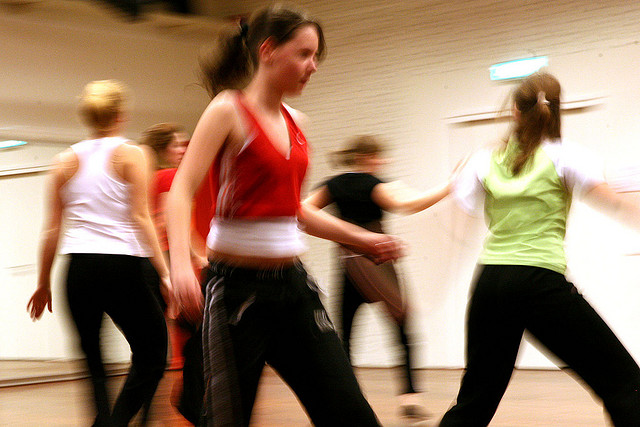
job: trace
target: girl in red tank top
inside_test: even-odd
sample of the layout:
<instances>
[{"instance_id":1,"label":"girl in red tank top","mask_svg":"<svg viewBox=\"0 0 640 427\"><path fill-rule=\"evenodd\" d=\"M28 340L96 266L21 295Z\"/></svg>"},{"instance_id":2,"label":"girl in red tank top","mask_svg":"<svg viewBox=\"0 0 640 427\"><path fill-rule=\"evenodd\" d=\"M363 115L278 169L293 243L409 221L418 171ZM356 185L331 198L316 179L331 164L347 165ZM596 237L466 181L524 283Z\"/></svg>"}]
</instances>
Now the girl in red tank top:
<instances>
[{"instance_id":1,"label":"girl in red tank top","mask_svg":"<svg viewBox=\"0 0 640 427\"><path fill-rule=\"evenodd\" d=\"M201 288L189 265L188 230L191 199L213 163L213 171L206 182L212 184L209 198L217 203L216 214L208 241L210 263L207 276L202 326L205 394L201 425L249 425L258 382L265 363L275 368L296 394L315 425L371 426L380 424L363 396L338 338L318 296L317 287L298 259L302 248L297 236L298 227L313 235L347 244L382 261L398 257L401 247L396 238L367 231L316 209L300 205L300 190L307 166L307 146L301 127L306 118L299 112L283 105L282 98L301 94L324 52L324 39L321 26L301 13L282 6L270 6L253 15L248 25L242 25L222 39L213 56L203 63L204 82L214 98L201 117L169 194L167 213L172 275L177 301L196 317L202 307ZM225 90L230 88L243 88L241 92Z\"/></svg>"}]
</instances>

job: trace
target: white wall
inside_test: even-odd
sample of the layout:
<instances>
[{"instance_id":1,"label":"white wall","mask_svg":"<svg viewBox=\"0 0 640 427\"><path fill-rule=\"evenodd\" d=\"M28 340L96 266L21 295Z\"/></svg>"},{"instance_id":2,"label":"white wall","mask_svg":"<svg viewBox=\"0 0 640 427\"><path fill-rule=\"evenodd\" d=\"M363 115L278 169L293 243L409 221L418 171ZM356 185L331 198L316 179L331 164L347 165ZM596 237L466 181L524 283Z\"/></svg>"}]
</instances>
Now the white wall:
<instances>
[{"instance_id":1,"label":"white wall","mask_svg":"<svg viewBox=\"0 0 640 427\"><path fill-rule=\"evenodd\" d=\"M549 55L551 71L559 78L572 108L585 99L586 108L574 108L565 117L564 134L596 151L609 166L638 160L638 124L640 81L635 71L640 60L637 25L640 15L640 4L619 0L597 3L586 1L437 1L329 0L299 2L321 19L326 33L329 54L303 96L290 102L310 116L313 159L308 188L336 171L329 169L326 153L354 134L377 133L390 143L395 161L386 176L405 180L420 189L443 181L460 155L500 135L500 126L477 116L499 109L514 84L490 82L487 68L494 63L536 55ZM87 79L117 77L132 84L137 99L135 116L150 121L132 125L134 132L155 121L173 119L192 127L205 102L203 94L193 86L197 46L190 42L171 40L157 36L76 29L71 31L51 25L26 23L23 18L1 16L0 21L0 47L11 46L17 59L0 78L0 115L2 123L53 128L78 129L72 118L74 98ZM400 265L413 309L412 330L420 367L462 367L464 360L464 313L469 283L482 236L482 221L465 219L448 200L428 211L409 217L389 217L388 228L406 239L412 249ZM638 236L578 203L569 229L568 252L571 277L618 334L636 359L640 359L640 315L637 309L640 290L636 272L640 266ZM397 363L397 346L389 331L389 321L379 307L368 307L359 314L353 353L357 365L386 366ZM338 301L334 252L330 243L314 240L304 261L328 293L326 302L333 315ZM23 306L32 289L35 255L34 242L29 240L24 269L3 262L5 278L9 271L21 271L20 290L11 294L15 300L0 310L0 326L26 317ZM19 343L0 343L0 356L46 357L54 352L40 335L41 346L32 349ZM265 1L210 2L219 17L246 12ZM17 191L14 207L33 202L33 194L40 194L39 182L32 182L26 191ZM527 347L520 364L524 366L550 366L546 359ZM20 341L30 340L48 326L26 323ZM119 61L109 62L99 56L106 50ZM41 214L34 212L32 224L38 228ZM11 237L9 247L21 244L17 237ZM57 337L65 336L61 325ZM8 284L2 280L3 295Z\"/></svg>"},{"instance_id":2,"label":"white wall","mask_svg":"<svg viewBox=\"0 0 640 427\"><path fill-rule=\"evenodd\" d=\"M133 99L130 123L126 135L135 139L144 128L161 121L180 122L191 132L209 97L198 84L196 72L197 57L206 40L205 35L162 31L148 22L131 24L100 8L93 8L86 2L48 1L23 10L0 10L0 47L2 66L0 77L0 138L29 140L29 145L0 152L0 234L2 241L0 248L0 329L0 358L66 358L78 356L66 309L61 273L64 260L60 259L54 270L54 315L46 314L40 322L32 323L25 309L28 299L35 288L38 237L43 221L45 171L54 155L86 135L76 115L77 98L85 84L91 80L113 78L122 80L130 87ZM106 361L128 359L128 348L111 326L105 332Z\"/></svg>"}]
</instances>

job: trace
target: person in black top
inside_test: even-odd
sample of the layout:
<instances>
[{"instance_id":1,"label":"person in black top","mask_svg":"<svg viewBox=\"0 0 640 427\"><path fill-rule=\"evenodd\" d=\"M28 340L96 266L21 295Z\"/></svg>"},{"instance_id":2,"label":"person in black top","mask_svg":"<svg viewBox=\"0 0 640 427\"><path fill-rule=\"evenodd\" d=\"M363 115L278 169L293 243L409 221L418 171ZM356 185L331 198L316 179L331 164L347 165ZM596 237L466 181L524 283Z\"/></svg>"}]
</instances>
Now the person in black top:
<instances>
[{"instance_id":1,"label":"person in black top","mask_svg":"<svg viewBox=\"0 0 640 427\"><path fill-rule=\"evenodd\" d=\"M303 203L322 209L332 203L336 204L341 218L372 231L383 233L381 222L384 211L407 214L417 213L428 208L450 194L456 171L447 182L425 192L418 192L397 181L387 183L375 176L387 161L383 155L382 145L374 136L355 136L347 144L346 148L335 153L337 159L336 163L349 167L352 171L335 176L328 180L310 195ZM415 418L427 418L428 414L419 401L411 371L410 349L405 330L408 312L407 303L403 298L396 272L392 261L377 265L368 259L351 251L342 245L340 249L344 265L342 310L342 331L343 343L348 356L350 357L350 339L353 320L358 307L364 303L383 302L398 328L398 333L403 346L405 359L404 382L400 398L401 412L403 416Z\"/></svg>"}]
</instances>

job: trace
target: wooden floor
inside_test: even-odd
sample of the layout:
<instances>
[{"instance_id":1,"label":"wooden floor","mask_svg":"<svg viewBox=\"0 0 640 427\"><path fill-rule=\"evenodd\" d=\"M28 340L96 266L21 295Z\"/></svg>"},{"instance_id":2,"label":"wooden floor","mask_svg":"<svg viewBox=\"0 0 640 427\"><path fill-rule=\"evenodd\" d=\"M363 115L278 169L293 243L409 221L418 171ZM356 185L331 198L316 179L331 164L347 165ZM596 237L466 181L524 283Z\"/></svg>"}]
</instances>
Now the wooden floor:
<instances>
[{"instance_id":1,"label":"wooden floor","mask_svg":"<svg viewBox=\"0 0 640 427\"><path fill-rule=\"evenodd\" d=\"M491 425L508 427L581 426L599 427L607 425L601 407L580 384L565 372L520 370L515 372L512 382ZM91 404L88 392L88 379L79 379L38 384L7 386L7 372L0 384L0 426L87 426L91 424ZM428 390L423 394L424 404L433 415L432 419L421 423L411 423L399 417L394 393L397 385L396 379L397 371L393 369L357 369L356 372L364 392L379 418L383 426L435 426L454 398L458 388L461 370L419 370L420 385ZM304 412L291 392L272 370L267 369L263 376L252 421L255 426L306 426L310 424ZM180 375L180 371L168 371L159 388L154 404L152 426L190 426L175 411L170 404L171 387L174 380ZM123 382L123 376L113 377L111 383L115 389Z\"/></svg>"}]
</instances>

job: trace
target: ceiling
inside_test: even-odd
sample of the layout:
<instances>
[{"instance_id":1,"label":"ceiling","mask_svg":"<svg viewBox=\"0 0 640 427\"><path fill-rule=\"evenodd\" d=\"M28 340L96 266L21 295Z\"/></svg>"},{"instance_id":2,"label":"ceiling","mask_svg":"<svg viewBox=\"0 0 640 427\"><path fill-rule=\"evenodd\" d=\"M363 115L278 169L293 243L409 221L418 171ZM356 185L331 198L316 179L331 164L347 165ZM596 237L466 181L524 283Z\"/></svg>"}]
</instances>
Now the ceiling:
<instances>
[{"instance_id":1,"label":"ceiling","mask_svg":"<svg viewBox=\"0 0 640 427\"><path fill-rule=\"evenodd\" d=\"M208 38L218 33L225 20L196 13L189 5L189 0L0 0L0 15L4 18L75 27L89 27L93 30L103 30L108 31L117 30L152 33L164 36L190 38Z\"/></svg>"}]
</instances>

